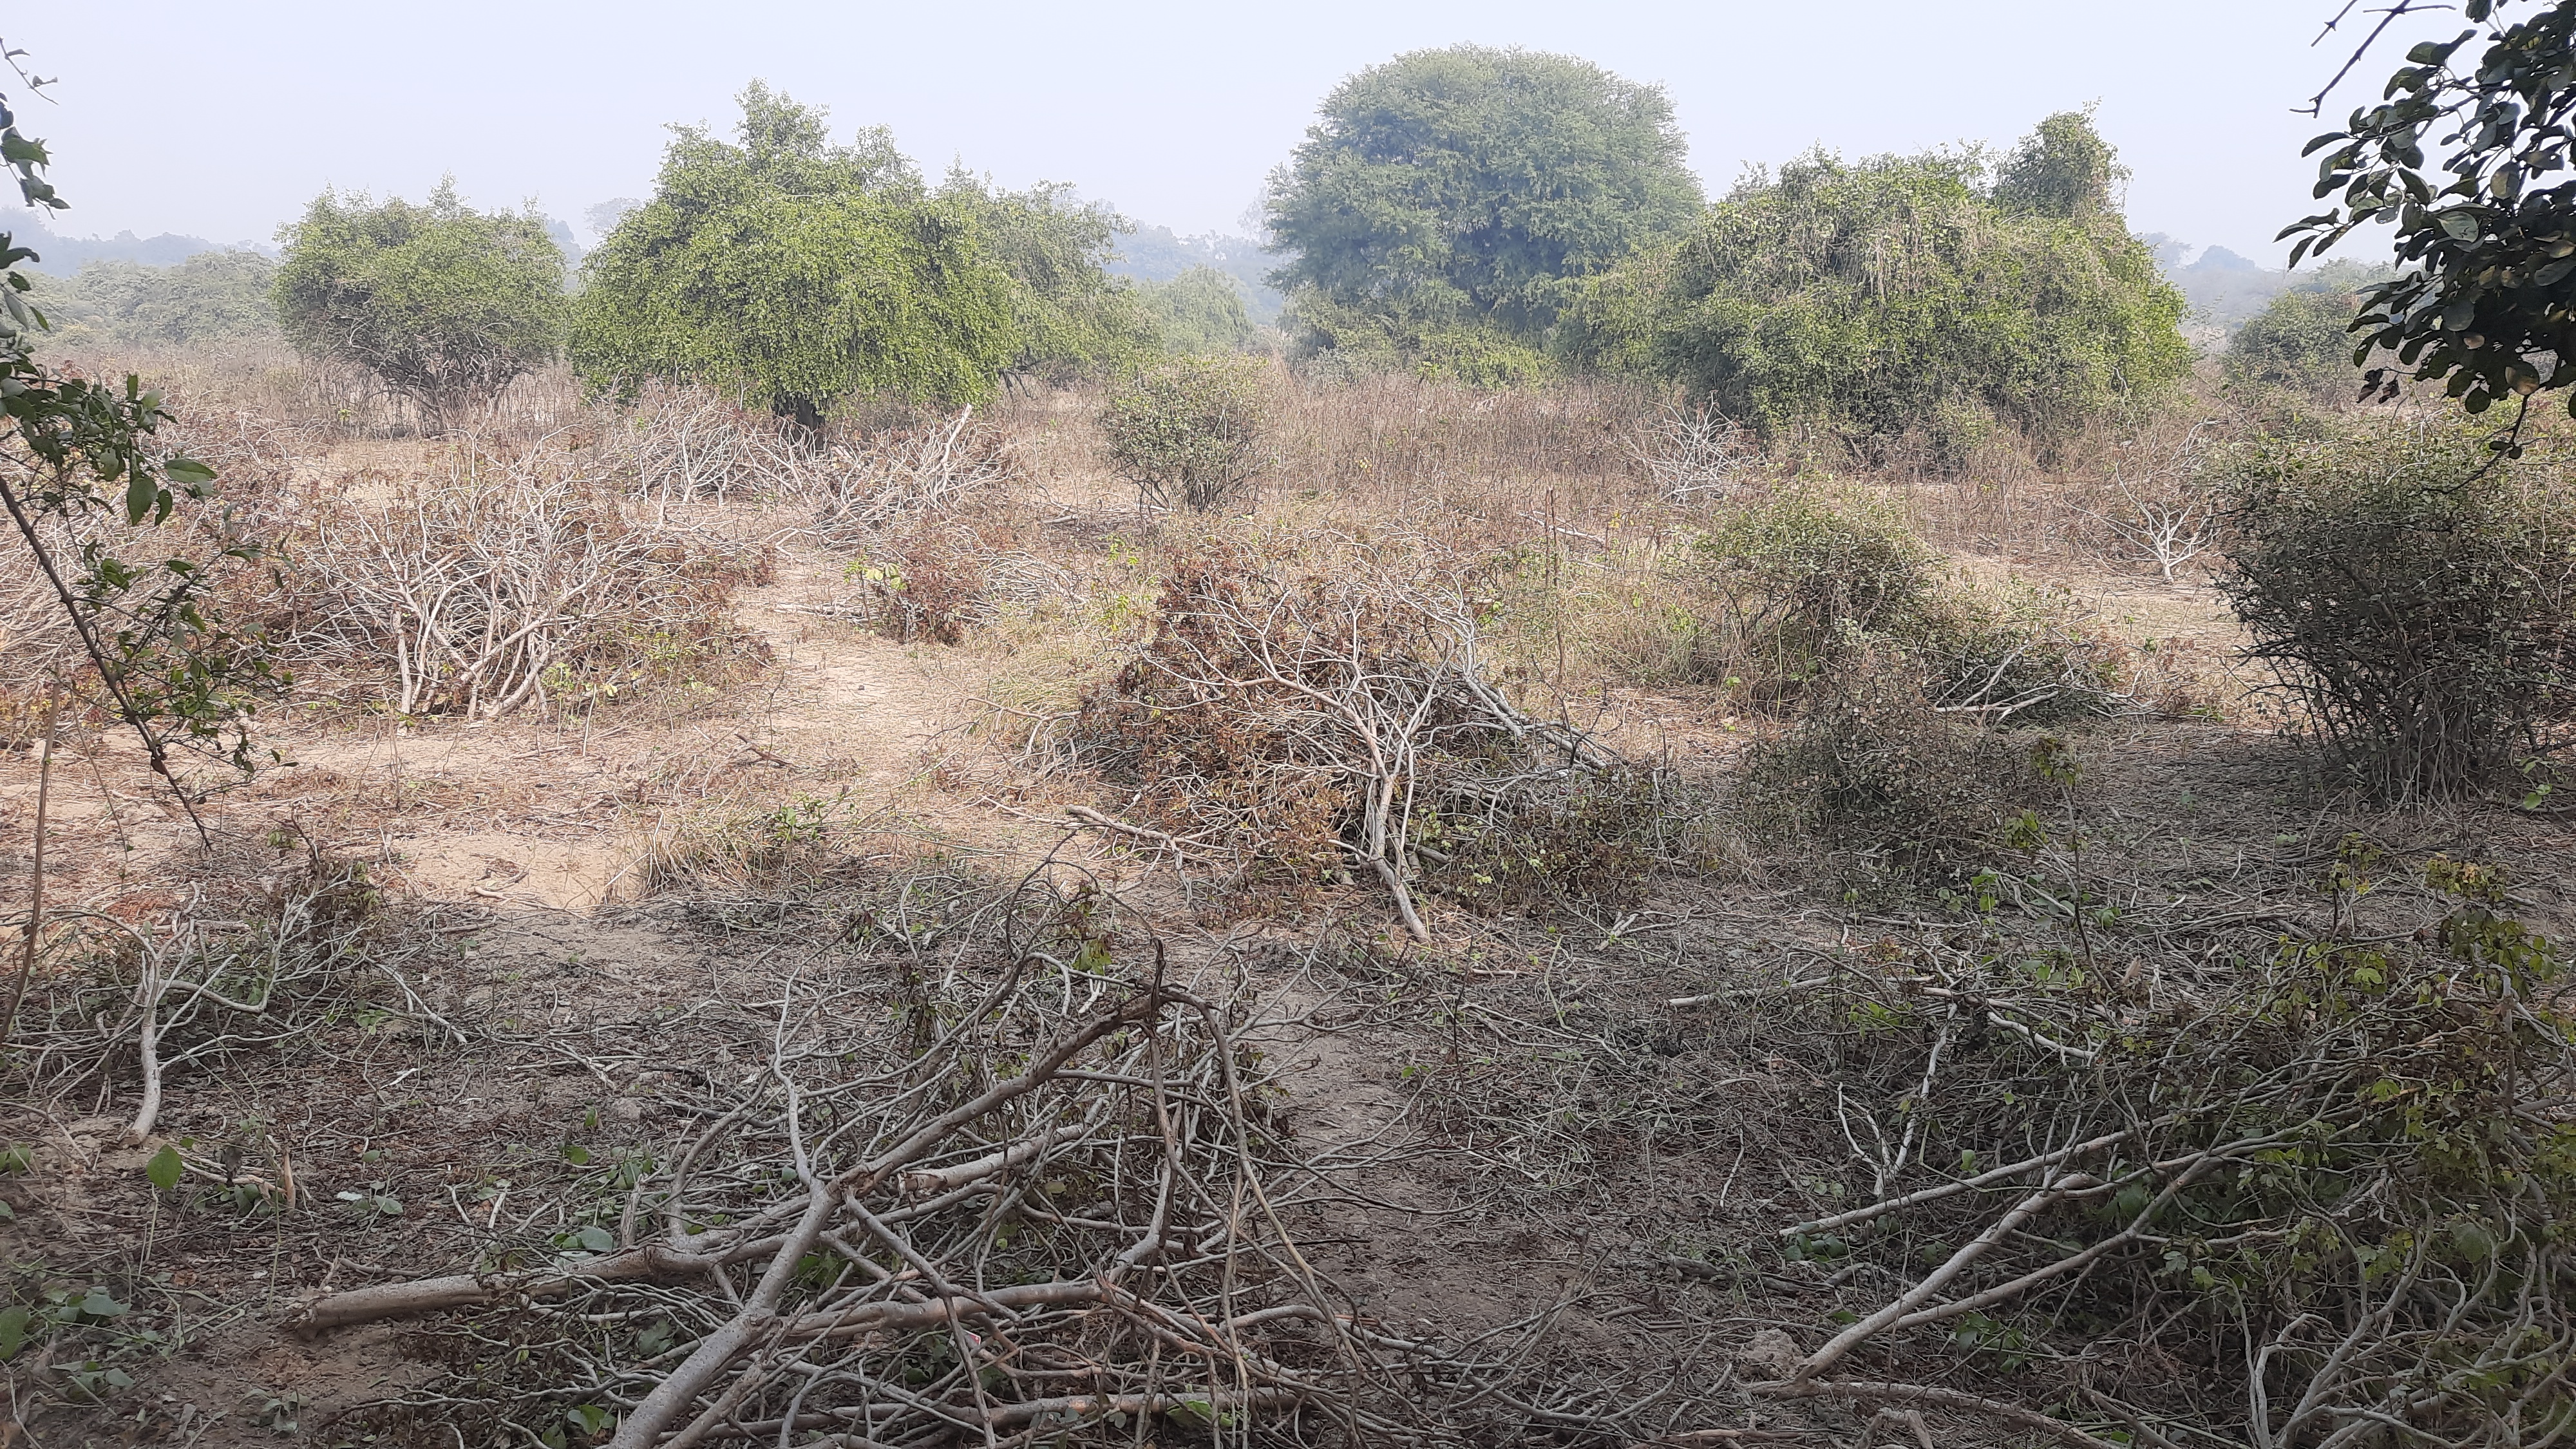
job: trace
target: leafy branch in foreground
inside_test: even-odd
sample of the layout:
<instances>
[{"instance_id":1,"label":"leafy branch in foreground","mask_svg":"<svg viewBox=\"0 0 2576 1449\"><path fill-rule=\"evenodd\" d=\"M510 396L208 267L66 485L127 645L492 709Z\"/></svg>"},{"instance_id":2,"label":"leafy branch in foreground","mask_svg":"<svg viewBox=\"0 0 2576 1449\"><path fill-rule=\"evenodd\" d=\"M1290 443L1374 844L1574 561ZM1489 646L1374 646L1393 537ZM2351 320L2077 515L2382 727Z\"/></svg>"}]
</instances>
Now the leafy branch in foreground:
<instances>
[{"instance_id":1,"label":"leafy branch in foreground","mask_svg":"<svg viewBox=\"0 0 2576 1449\"><path fill-rule=\"evenodd\" d=\"M2513 0L2465 0L2464 15L2485 28L2485 45L2468 64L2464 52L2480 30L2413 46L2374 107L2354 109L2345 128L2312 139L2305 153L2323 152L2314 194L2321 200L2340 192L2340 204L2284 228L2280 238L2300 237L2289 256L2292 267L2311 251L2322 254L2366 222L2393 222L2398 276L2363 288L2355 362L2387 350L2420 381L2438 381L2471 412L2576 382L2576 370L2564 361L2576 347L2576 179L2547 181L2568 167L2576 117L2576 0L2560 0L2509 26L2497 16ZM2396 368L2369 371L2364 385L2394 392ZM2427 137L2449 154L2428 164Z\"/></svg>"},{"instance_id":2,"label":"leafy branch in foreground","mask_svg":"<svg viewBox=\"0 0 2576 1449\"><path fill-rule=\"evenodd\" d=\"M206 465L155 446L155 433L173 418L160 396L129 376L117 387L47 367L33 356L34 339L49 323L23 296L32 286L19 267L36 254L0 232L0 451L0 501L92 665L114 716L137 734L151 763L195 822L194 800L173 771L173 747L199 749L249 769L245 690L280 682L256 637L229 629L209 599L215 560L255 560L259 545L237 534L229 513L214 516L212 560L175 555L157 562L129 562L111 553L108 532L119 521L128 530L165 524L182 499L202 504L213 499L214 472ZM61 209L64 204L41 174L50 160L42 143L22 135L0 97L0 153L31 208Z\"/></svg>"}]
</instances>

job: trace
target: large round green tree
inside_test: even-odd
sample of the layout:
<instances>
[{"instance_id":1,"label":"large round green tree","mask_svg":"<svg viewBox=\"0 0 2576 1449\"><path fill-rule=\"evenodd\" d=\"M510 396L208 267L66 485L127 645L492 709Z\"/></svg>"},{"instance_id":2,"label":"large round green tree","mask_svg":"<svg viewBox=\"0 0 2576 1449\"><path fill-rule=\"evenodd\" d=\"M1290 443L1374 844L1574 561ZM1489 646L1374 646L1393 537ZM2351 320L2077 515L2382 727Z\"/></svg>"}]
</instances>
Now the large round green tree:
<instances>
[{"instance_id":1,"label":"large round green tree","mask_svg":"<svg viewBox=\"0 0 2576 1449\"><path fill-rule=\"evenodd\" d=\"M1646 240L1687 227L1700 213L1703 193L1684 163L1686 144L1663 92L1569 56L1466 45L1407 54L1353 76L1331 93L1290 164L1272 177L1267 218L1276 246L1294 257L1273 275L1274 284L1304 295L1304 309L1353 332L1352 312L1382 320L1398 339L1460 328L1495 332L1525 343L1539 340L1586 276L1603 271Z\"/></svg>"},{"instance_id":2,"label":"large round green tree","mask_svg":"<svg viewBox=\"0 0 2576 1449\"><path fill-rule=\"evenodd\" d=\"M1000 374L1021 352L1011 276L979 244L979 206L964 194L932 195L883 130L864 131L849 146L830 143L821 109L802 106L756 82L743 93L737 145L683 126L668 149L653 199L628 214L586 261L572 336L574 362L594 383L621 387L655 376L734 389L749 402L818 428L835 401L862 393L920 401L973 402L990 396Z\"/></svg>"},{"instance_id":3,"label":"large round green tree","mask_svg":"<svg viewBox=\"0 0 2576 1449\"><path fill-rule=\"evenodd\" d=\"M1670 376L1732 417L1772 433L1803 427L1837 435L1866 453L1911 434L1953 463L1998 420L2049 447L2121 400L2165 386L2189 371L2192 356L2177 327L2184 305L2116 208L2117 159L2080 112L2059 114L2016 150L1990 186L1983 156L1973 151L1845 162L1819 150L1739 186L1687 237L1638 257L1597 282L1559 341L1579 361Z\"/></svg>"},{"instance_id":4,"label":"large round green tree","mask_svg":"<svg viewBox=\"0 0 2576 1449\"><path fill-rule=\"evenodd\" d=\"M564 260L540 215L525 213L478 213L459 202L451 178L418 207L396 198L375 206L365 196L326 191L311 204L302 220L280 230L285 247L270 293L277 320L299 351L353 362L377 375L390 388L415 399L436 424L451 424L490 402L510 382L552 359L560 349L564 307Z\"/></svg>"}]
</instances>

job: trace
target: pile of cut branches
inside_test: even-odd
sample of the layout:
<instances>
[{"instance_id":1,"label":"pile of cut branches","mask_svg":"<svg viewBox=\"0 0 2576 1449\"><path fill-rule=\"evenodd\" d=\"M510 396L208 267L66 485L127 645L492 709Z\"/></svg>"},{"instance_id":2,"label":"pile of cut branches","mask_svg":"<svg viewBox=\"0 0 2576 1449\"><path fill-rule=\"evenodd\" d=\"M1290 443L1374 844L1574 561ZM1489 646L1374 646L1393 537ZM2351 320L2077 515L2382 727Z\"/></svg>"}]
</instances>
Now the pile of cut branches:
<instances>
[{"instance_id":1,"label":"pile of cut branches","mask_svg":"<svg viewBox=\"0 0 2576 1449\"><path fill-rule=\"evenodd\" d=\"M1169 976L1162 952L1122 953L1098 898L1034 887L928 938L862 908L848 922L850 945L891 948L871 970L798 969L783 985L763 1061L744 1079L709 1083L701 1127L665 1155L601 1163L553 1246L507 1248L453 1276L359 1288L310 1301L299 1321L314 1331L401 1315L444 1314L434 1330L512 1351L469 1350L467 1376L371 1411L383 1431L431 1421L493 1436L615 1426L610 1444L828 1442L866 1444L1026 1443L1145 1420L1301 1441L1319 1429L1349 1443L1408 1439L1409 1410L1363 1330L1334 1308L1290 1232L1320 1182L1273 1120L1276 1093L1247 1037L1262 1026L1240 1005L1198 995Z\"/></svg>"},{"instance_id":2,"label":"pile of cut branches","mask_svg":"<svg viewBox=\"0 0 2576 1449\"><path fill-rule=\"evenodd\" d=\"M944 511L975 490L1016 477L1019 467L1011 437L966 407L954 415L856 437L820 436L767 413L752 411L710 390L653 384L642 391L628 413L601 428L597 443L607 471L635 495L665 501L731 503L737 496L812 511L814 530L827 540L846 543L907 518Z\"/></svg>"},{"instance_id":3,"label":"pile of cut branches","mask_svg":"<svg viewBox=\"0 0 2576 1449\"><path fill-rule=\"evenodd\" d=\"M1474 605L1459 592L1350 559L1328 571L1293 572L1246 546L1215 547L1188 559L1162 587L1152 635L1135 650L1112 682L1086 699L1069 738L1073 760L1129 795L1124 810L1143 822L1095 820L1215 873L1229 896L1306 892L1356 871L1377 877L1415 939L1430 939L1415 898L1421 880L1464 898L1517 899L1537 892L1613 904L1634 894L1648 865L1670 852L1677 817L1662 776L1629 764L1583 731L1525 715L1488 680Z\"/></svg>"},{"instance_id":4,"label":"pile of cut branches","mask_svg":"<svg viewBox=\"0 0 2576 1449\"><path fill-rule=\"evenodd\" d=\"M289 842L302 855L252 888L210 892L203 883L188 886L168 908L120 916L83 908L50 911L33 937L23 998L10 1025L7 1066L14 1095L27 1102L79 1102L94 1110L115 1103L134 1141L151 1140L173 1085L233 1074L241 1063L313 1051L325 1026L358 1013L409 1018L444 1041L463 1037L428 1005L401 962L438 942L435 936L407 941L367 871L357 863L324 854L307 842ZM206 1163L188 1165L217 1180L232 1180ZM13 939L25 925L9 922Z\"/></svg>"},{"instance_id":5,"label":"pile of cut branches","mask_svg":"<svg viewBox=\"0 0 2576 1449\"><path fill-rule=\"evenodd\" d=\"M759 652L731 615L733 591L766 575L767 553L721 546L712 538L631 516L633 508L534 452L509 455L465 452L448 478L372 480L302 499L274 596L261 600L272 644L305 680L406 716L451 713L488 721L531 704L608 698L643 684L694 681Z\"/></svg>"},{"instance_id":6,"label":"pile of cut branches","mask_svg":"<svg viewBox=\"0 0 2576 1449\"><path fill-rule=\"evenodd\" d=\"M2117 980L2086 933L2067 950L1931 941L1888 963L1812 982L1837 1026L1847 1083L1834 1099L1864 1204L1781 1229L1791 1257L1837 1262L1905 1285L1758 1392L1982 1412L2080 1444L2107 1442L2068 1420L2092 1420L2143 1444L2242 1443L2270 1449L2409 1443L2535 1449L2576 1435L2576 1037L2553 947L2496 910L2503 897L2492 871L2435 860L2427 874L2459 904L2412 940L2284 939L2269 957L2221 965L2194 979ZM2362 890L2370 850L2349 841L2330 884ZM1982 1397L2000 1381L2017 1403Z\"/></svg>"}]
</instances>

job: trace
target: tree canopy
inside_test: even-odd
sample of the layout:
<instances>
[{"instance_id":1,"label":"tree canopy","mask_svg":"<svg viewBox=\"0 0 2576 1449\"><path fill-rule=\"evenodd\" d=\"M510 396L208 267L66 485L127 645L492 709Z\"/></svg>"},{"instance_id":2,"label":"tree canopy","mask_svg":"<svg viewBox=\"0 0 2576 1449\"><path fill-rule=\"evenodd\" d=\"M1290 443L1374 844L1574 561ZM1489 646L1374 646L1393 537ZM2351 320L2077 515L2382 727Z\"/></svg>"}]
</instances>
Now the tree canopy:
<instances>
[{"instance_id":1,"label":"tree canopy","mask_svg":"<svg viewBox=\"0 0 2576 1449\"><path fill-rule=\"evenodd\" d=\"M1730 415L1768 431L1817 425L1867 449L1916 432L1951 459L2000 419L2047 444L2122 397L2164 386L2188 371L2191 355L2177 328L2184 302L2111 206L2117 160L2080 113L2063 113L2013 153L1990 190L1984 154L1974 151L1845 162L1820 150L1740 184L1689 237L1639 257L1596 282L1561 343L1579 361L1673 377Z\"/></svg>"},{"instance_id":2,"label":"tree canopy","mask_svg":"<svg viewBox=\"0 0 2576 1449\"><path fill-rule=\"evenodd\" d=\"M543 218L534 213L479 213L461 204L450 178L420 207L395 198L375 206L365 195L323 191L301 220L280 230L285 249L271 292L275 313L290 342L307 354L340 358L365 368L443 422L490 401L503 387L557 355L562 334L564 262Z\"/></svg>"},{"instance_id":3,"label":"tree canopy","mask_svg":"<svg viewBox=\"0 0 2576 1449\"><path fill-rule=\"evenodd\" d=\"M2564 178L2576 133L2576 0L2556 0L2517 22L2504 19L2513 0L2466 0L2461 9L2473 26L2453 39L2413 46L2375 104L2355 108L2345 126L2312 139L2307 153L2323 152L2314 194L2339 203L2287 227L2281 237L2299 237L2290 259L2328 250L2365 223L2393 223L2398 273L2368 288L2352 328L2362 336L2355 360L2385 351L2419 380L2438 381L2473 414L2499 401L2576 384L2576 182ZM2394 390L2394 379L2384 367L2369 375Z\"/></svg>"},{"instance_id":4,"label":"tree canopy","mask_svg":"<svg viewBox=\"0 0 2576 1449\"><path fill-rule=\"evenodd\" d=\"M1139 292L1159 327L1163 350L1182 355L1202 355L1238 352L1252 347L1260 331L1251 319L1238 280L1209 266L1192 266L1166 282L1141 284Z\"/></svg>"},{"instance_id":5,"label":"tree canopy","mask_svg":"<svg viewBox=\"0 0 2576 1449\"><path fill-rule=\"evenodd\" d=\"M1018 344L1007 370L1051 382L1101 374L1132 364L1156 349L1156 322L1128 280L1108 272L1117 236L1133 227L1106 204L1082 201L1070 184L1041 182L1023 191L1006 191L961 169L951 172L939 194L973 216L977 246L1012 279L1011 317Z\"/></svg>"},{"instance_id":6,"label":"tree canopy","mask_svg":"<svg viewBox=\"0 0 2576 1449\"><path fill-rule=\"evenodd\" d=\"M847 145L832 142L824 109L801 104L755 80L738 98L743 114L732 144L693 127L676 127L653 198L625 212L587 262L573 330L574 362L597 384L623 386L654 375L714 384L815 427L841 399L867 394L914 402L972 403L989 397L1006 374L1058 380L1126 367L1155 348L1155 324L1127 283L1105 271L1123 218L1053 182L1010 192L959 169L933 190L882 127L860 130Z\"/></svg>"},{"instance_id":7,"label":"tree canopy","mask_svg":"<svg viewBox=\"0 0 2576 1449\"><path fill-rule=\"evenodd\" d=\"M587 260L571 338L574 363L597 385L625 386L655 375L736 389L751 403L819 427L833 402L857 392L962 403L984 399L1017 351L1011 279L976 246L976 210L960 199L932 197L883 129L862 130L848 145L830 142L824 113L754 83L738 97L743 113L732 145L696 127L675 127L652 198L623 217Z\"/></svg>"},{"instance_id":8,"label":"tree canopy","mask_svg":"<svg viewBox=\"0 0 2576 1449\"><path fill-rule=\"evenodd\" d=\"M1684 163L1686 144L1663 92L1569 56L1466 45L1411 53L1351 76L1331 93L1290 163L1272 176L1267 205L1275 247L1293 255L1271 280L1310 299L1300 310L1372 313L1413 331L1485 326L1526 342L1541 336L1586 278L1618 262L1641 242L1685 228L1702 208L1702 190Z\"/></svg>"},{"instance_id":9,"label":"tree canopy","mask_svg":"<svg viewBox=\"0 0 2576 1449\"><path fill-rule=\"evenodd\" d=\"M208 251L166 267L116 260L90 261L71 279L37 278L35 291L53 323L56 345L76 345L100 341L131 345L189 345L248 338L276 338L280 332L270 299L276 268L267 258L246 251Z\"/></svg>"}]
</instances>

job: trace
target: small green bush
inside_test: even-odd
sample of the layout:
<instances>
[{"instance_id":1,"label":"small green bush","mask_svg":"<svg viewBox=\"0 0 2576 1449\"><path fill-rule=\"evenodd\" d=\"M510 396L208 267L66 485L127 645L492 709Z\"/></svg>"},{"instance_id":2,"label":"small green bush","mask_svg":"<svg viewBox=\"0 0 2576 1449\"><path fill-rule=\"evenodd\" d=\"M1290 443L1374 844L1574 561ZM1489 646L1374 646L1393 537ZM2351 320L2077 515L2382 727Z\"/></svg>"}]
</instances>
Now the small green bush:
<instances>
[{"instance_id":1,"label":"small green bush","mask_svg":"<svg viewBox=\"0 0 2576 1449\"><path fill-rule=\"evenodd\" d=\"M1768 671L1793 681L1809 676L1867 635L1897 630L1918 615L1936 588L1936 554L1919 540L1889 505L1868 495L1839 498L1805 491L1784 494L1731 513L1701 540L1700 548L1737 605L1734 628L1751 648L1768 655Z\"/></svg>"},{"instance_id":2,"label":"small green bush","mask_svg":"<svg viewBox=\"0 0 2576 1449\"><path fill-rule=\"evenodd\" d=\"M2464 426L2378 422L2302 439L2255 438L2221 459L2219 482L2230 500L2234 529L2221 582L2236 612L2334 763L2358 784L2387 799L2420 800L2461 796L2512 778L2518 765L2565 750L2576 722L2576 500L2554 446L2521 460L2499 459Z\"/></svg>"},{"instance_id":3,"label":"small green bush","mask_svg":"<svg viewBox=\"0 0 2576 1449\"><path fill-rule=\"evenodd\" d=\"M1137 486L1149 505L1203 510L1222 507L1240 498L1263 464L1261 445L1270 418L1266 360L1238 355L1176 358L1139 372L1111 395L1100 419L1112 470Z\"/></svg>"},{"instance_id":4,"label":"small green bush","mask_svg":"<svg viewBox=\"0 0 2576 1449\"><path fill-rule=\"evenodd\" d=\"M1883 497L1807 490L1787 493L1735 510L1698 542L1696 562L1704 613L1693 625L1691 674L1704 682L1724 681L1758 704L1784 704L1814 689L1858 659L1872 658L1883 668L1902 660L1933 704L1992 723L2047 724L2102 711L2109 698L2102 664L2110 646L2076 623L2062 605L2030 591L1997 591L1954 586L1941 579L1940 556L1918 538Z\"/></svg>"},{"instance_id":5,"label":"small green bush","mask_svg":"<svg viewBox=\"0 0 2576 1449\"><path fill-rule=\"evenodd\" d=\"M2280 292L2262 312L2247 320L2231 339L2225 361L2226 380L2238 388L2282 388L2349 402L2360 378L2352 357L2356 339L2348 328L2356 312L2356 300L2349 291L2299 289Z\"/></svg>"}]
</instances>

